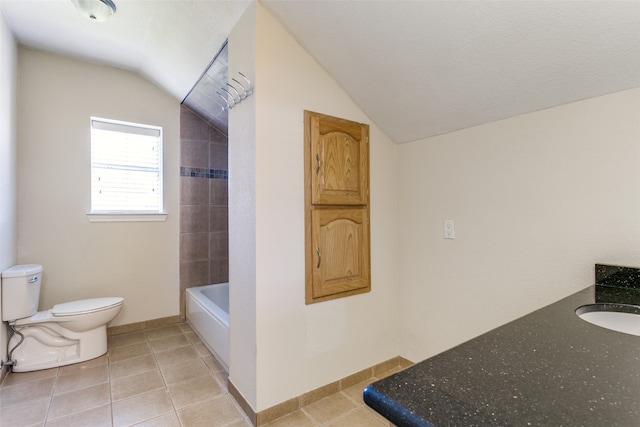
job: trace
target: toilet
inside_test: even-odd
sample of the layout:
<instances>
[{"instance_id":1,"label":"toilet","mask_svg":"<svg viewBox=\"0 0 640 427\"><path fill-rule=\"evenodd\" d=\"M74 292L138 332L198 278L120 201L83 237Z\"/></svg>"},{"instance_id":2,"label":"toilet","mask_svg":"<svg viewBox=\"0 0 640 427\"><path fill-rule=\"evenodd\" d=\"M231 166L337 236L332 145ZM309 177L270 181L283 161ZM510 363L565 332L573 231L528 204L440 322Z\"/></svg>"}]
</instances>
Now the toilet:
<instances>
[{"instance_id":1,"label":"toilet","mask_svg":"<svg viewBox=\"0 0 640 427\"><path fill-rule=\"evenodd\" d=\"M49 310L37 311L41 286L43 267L37 264L15 265L1 273L2 320L7 322L14 333L10 337L8 347L8 362L13 372L26 372L62 366L89 360L105 354L107 350L106 326L121 310L124 299L120 297L97 298L74 301L55 305Z\"/></svg>"}]
</instances>

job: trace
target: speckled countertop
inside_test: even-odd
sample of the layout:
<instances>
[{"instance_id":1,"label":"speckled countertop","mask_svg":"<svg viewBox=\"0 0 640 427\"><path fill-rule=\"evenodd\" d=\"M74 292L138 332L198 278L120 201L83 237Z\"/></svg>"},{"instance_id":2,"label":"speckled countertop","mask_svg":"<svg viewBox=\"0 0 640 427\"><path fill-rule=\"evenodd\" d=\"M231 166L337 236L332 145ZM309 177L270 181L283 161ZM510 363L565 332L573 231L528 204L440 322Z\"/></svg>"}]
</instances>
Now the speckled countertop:
<instances>
[{"instance_id":1,"label":"speckled countertop","mask_svg":"<svg viewBox=\"0 0 640 427\"><path fill-rule=\"evenodd\" d=\"M639 305L640 301L640 269L596 264L596 284L559 301L368 386L364 391L364 400L371 407L398 426L640 426L640 337L616 332L593 325L579 318L575 313L576 307L597 302L613 302Z\"/></svg>"}]
</instances>

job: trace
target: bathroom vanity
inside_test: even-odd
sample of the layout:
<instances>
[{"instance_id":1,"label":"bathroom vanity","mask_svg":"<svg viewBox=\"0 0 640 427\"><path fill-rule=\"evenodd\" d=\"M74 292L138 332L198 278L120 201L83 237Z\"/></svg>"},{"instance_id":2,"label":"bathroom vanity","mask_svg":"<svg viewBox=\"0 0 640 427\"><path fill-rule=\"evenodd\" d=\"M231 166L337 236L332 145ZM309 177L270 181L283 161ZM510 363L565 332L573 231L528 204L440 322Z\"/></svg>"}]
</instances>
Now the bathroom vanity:
<instances>
[{"instance_id":1,"label":"bathroom vanity","mask_svg":"<svg viewBox=\"0 0 640 427\"><path fill-rule=\"evenodd\" d=\"M574 312L578 307L598 302L640 305L640 269L601 265L596 265L596 284L570 296L366 387L363 396L365 403L398 426L506 426L510 425L569 426L625 426L640 425L640 337L610 330L584 321Z\"/></svg>"}]
</instances>

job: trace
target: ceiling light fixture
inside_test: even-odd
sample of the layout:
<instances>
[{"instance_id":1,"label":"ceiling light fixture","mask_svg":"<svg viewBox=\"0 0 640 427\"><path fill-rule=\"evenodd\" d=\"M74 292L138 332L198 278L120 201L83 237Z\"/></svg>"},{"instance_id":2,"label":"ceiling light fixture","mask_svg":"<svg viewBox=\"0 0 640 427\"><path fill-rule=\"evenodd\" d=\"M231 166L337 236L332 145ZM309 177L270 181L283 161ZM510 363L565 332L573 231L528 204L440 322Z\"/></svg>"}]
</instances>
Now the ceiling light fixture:
<instances>
[{"instance_id":1,"label":"ceiling light fixture","mask_svg":"<svg viewBox=\"0 0 640 427\"><path fill-rule=\"evenodd\" d=\"M116 6L112 0L71 0L78 11L84 16L90 20L100 22L105 21L113 15L116 11Z\"/></svg>"}]
</instances>

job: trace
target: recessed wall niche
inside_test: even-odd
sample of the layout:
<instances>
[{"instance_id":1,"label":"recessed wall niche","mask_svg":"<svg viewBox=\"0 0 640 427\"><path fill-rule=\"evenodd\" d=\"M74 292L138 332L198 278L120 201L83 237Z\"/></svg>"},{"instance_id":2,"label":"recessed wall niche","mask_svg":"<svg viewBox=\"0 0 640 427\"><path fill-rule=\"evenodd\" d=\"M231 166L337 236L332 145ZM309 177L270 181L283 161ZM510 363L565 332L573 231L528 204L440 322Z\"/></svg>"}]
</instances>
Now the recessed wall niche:
<instances>
[{"instance_id":1,"label":"recessed wall niche","mask_svg":"<svg viewBox=\"0 0 640 427\"><path fill-rule=\"evenodd\" d=\"M228 281L228 135L219 130L183 104L181 108L181 152L180 241L180 317L185 320L185 288Z\"/></svg>"}]
</instances>

